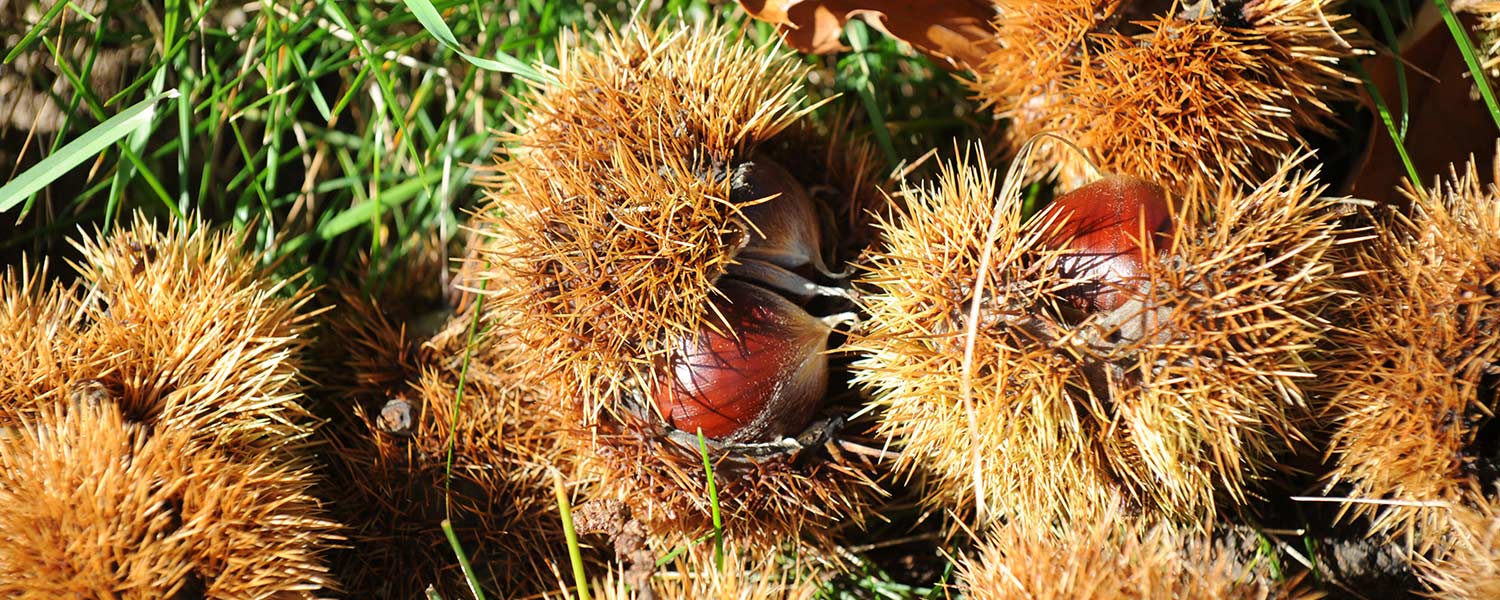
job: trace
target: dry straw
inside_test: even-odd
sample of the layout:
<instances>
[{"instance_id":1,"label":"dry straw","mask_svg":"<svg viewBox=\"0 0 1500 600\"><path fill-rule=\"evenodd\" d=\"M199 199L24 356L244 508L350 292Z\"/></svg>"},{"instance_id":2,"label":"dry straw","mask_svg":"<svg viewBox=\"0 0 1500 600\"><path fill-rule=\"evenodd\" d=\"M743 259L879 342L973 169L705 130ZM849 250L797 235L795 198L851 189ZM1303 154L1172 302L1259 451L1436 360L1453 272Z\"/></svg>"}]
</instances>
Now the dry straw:
<instances>
[{"instance_id":1,"label":"dry straw","mask_svg":"<svg viewBox=\"0 0 1500 600\"><path fill-rule=\"evenodd\" d=\"M1312 377L1305 360L1327 329L1320 310L1340 289L1329 251L1336 243L1335 201L1322 199L1313 173L1298 173L1299 161L1291 160L1250 194L1226 190L1207 203L1190 203L1178 212L1172 251L1145 265L1144 284L1119 308L1076 322L1064 317L1058 293L1077 283L1059 273L1060 252L1044 244L1059 222L1053 212L1024 220L1019 189L1011 176L999 190L984 162L946 167L933 184L904 191L907 205L898 218L883 222L884 244L861 282L870 319L853 346L866 356L855 364L857 380L883 410L880 429L901 447L898 470L928 476L930 499L947 506L1036 525L1096 513L1117 492L1136 509L1202 525L1222 502L1243 504L1283 450L1303 442L1310 409L1301 385Z\"/></svg>"}]
</instances>

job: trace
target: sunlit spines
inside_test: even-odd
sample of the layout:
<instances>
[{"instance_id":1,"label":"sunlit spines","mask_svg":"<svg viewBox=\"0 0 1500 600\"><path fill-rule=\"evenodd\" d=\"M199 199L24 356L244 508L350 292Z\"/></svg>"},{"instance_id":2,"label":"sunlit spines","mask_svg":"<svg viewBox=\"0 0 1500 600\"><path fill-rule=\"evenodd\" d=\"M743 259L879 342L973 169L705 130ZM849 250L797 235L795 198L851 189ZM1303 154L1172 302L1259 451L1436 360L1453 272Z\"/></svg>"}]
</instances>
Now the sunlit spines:
<instances>
[{"instance_id":1,"label":"sunlit spines","mask_svg":"<svg viewBox=\"0 0 1500 600\"><path fill-rule=\"evenodd\" d=\"M1047 600L1086 598L1101 600L1143 600L1151 598L1171 598L1201 600L1272 598L1273 585L1265 568L1246 564L1233 547L1201 533L1180 531L1162 524L1152 525L1119 512L1111 512L1055 530L1016 526L992 529L975 554L959 560L958 581L967 597L982 600L1022 599ZM1297 597L1286 593L1274 597Z\"/></svg>"},{"instance_id":2,"label":"sunlit spines","mask_svg":"<svg viewBox=\"0 0 1500 600\"><path fill-rule=\"evenodd\" d=\"M1324 313L1345 291L1346 271L1334 260L1333 251L1340 242L1339 201L1323 197L1315 169L1304 170L1305 157L1285 160L1275 173L1248 194L1226 188L1207 204L1191 204L1178 215L1180 223L1170 254L1148 264L1148 281L1139 297L1144 307L1138 316L1141 335L1130 343L1116 345L1105 353L1109 361L1127 367L1130 381L1112 380L1117 410L1111 429L1119 430L1124 445L1105 450L1119 470L1135 473L1128 479L1182 514L1209 514L1220 499L1243 505L1259 478L1271 473L1277 456L1290 448L1306 447L1313 406L1305 386L1318 375L1310 365L1318 345L1326 341L1330 325Z\"/></svg>"},{"instance_id":3,"label":"sunlit spines","mask_svg":"<svg viewBox=\"0 0 1500 600\"><path fill-rule=\"evenodd\" d=\"M824 575L811 562L769 552L758 552L727 543L721 555L717 555L712 542L691 544L659 573L644 582L632 582L627 574L612 572L592 585L593 597L603 600L628 600L636 598L651 597L663 600L746 600L774 599L785 600L813 600L821 590L820 577ZM560 597L571 597L566 592Z\"/></svg>"},{"instance_id":4,"label":"sunlit spines","mask_svg":"<svg viewBox=\"0 0 1500 600\"><path fill-rule=\"evenodd\" d=\"M1336 243L1335 201L1322 199L1313 175L1295 173L1298 161L1291 161L1249 195L1227 189L1209 204L1190 203L1176 213L1175 238L1144 265L1142 280L1119 307L1077 320L1064 317L1065 292L1078 284L1060 268L1068 250L1046 243L1060 225L1049 211L1023 222L1018 186L1011 182L999 190L984 166L949 168L934 185L906 192L907 209L885 226L885 245L862 280L869 320L853 346L867 356L856 363L856 379L883 409L880 428L902 448L899 470L931 473L929 497L950 506L1037 525L1092 513L1116 492L1138 509L1190 524L1204 525L1222 500L1241 505L1280 451L1303 442L1311 411L1301 385L1309 377L1308 355L1327 329L1319 310L1342 289L1329 251ZM973 295L982 273L986 292L976 308Z\"/></svg>"},{"instance_id":5,"label":"sunlit spines","mask_svg":"<svg viewBox=\"0 0 1500 600\"><path fill-rule=\"evenodd\" d=\"M879 204L873 186L871 146L849 135L846 123L811 120L800 91L805 68L772 45L755 47L723 27L695 27L673 33L637 24L621 32L605 32L569 51L554 75L559 83L542 86L490 182L492 203L476 229L486 247L471 257L486 294L485 325L500 330L529 357L515 364L573 416L558 435L581 464L579 479L603 484L580 495L580 501L621 501L652 536L673 541L709 530L703 460L691 431L670 431L649 396L663 368L681 353L682 340L722 325L715 310L730 270L806 260L805 275L778 266L782 282L819 277L818 291L839 295L835 262L858 253L863 221ZM778 427L708 442L727 530L750 547L796 543L804 532L820 544L833 538L833 524L854 520L876 491L868 460L842 455L826 437L847 435L837 427L808 435L805 446L788 441L804 432L786 430L853 410L847 406L831 409L822 394L799 406L798 420L775 417ZM744 250L754 241L756 202L810 201L796 213L817 220L790 237L775 231L765 238L787 248ZM771 198L734 176L768 159L786 170L764 180ZM791 290L784 304L799 312L807 297ZM821 365L821 347L806 343L799 350ZM723 440L764 443L749 450L724 446ZM740 278L786 292L741 271Z\"/></svg>"},{"instance_id":6,"label":"sunlit spines","mask_svg":"<svg viewBox=\"0 0 1500 600\"><path fill-rule=\"evenodd\" d=\"M1465 503L1438 508L1438 517L1442 519L1444 533L1436 543L1431 556L1420 557L1415 561L1416 571L1429 589L1429 597L1441 600L1478 600L1500 597L1500 498L1492 491L1486 496L1471 490Z\"/></svg>"},{"instance_id":7,"label":"sunlit spines","mask_svg":"<svg viewBox=\"0 0 1500 600\"><path fill-rule=\"evenodd\" d=\"M1156 179L1176 193L1212 194L1223 178L1250 188L1275 170L1279 160L1302 145L1307 133L1325 133L1333 116L1332 103L1353 99L1357 80L1339 64L1358 55L1359 38L1335 0L1284 0L1198 4L1128 0L1101 3L1085 0L997 0L996 36L999 46L976 71L975 94L1012 123L1006 135L1016 145L1046 130L1076 141L1105 171ZM1082 184L1092 173L1086 163L1069 150L1046 150L1037 166L1038 174L1057 172L1066 189Z\"/></svg>"},{"instance_id":8,"label":"sunlit spines","mask_svg":"<svg viewBox=\"0 0 1500 600\"><path fill-rule=\"evenodd\" d=\"M336 526L323 518L320 504L308 494L313 480L309 471L265 462L244 462L196 441L191 429L154 429L125 419L113 400L47 407L15 438L0 441L0 595L45 598L109 591L129 598L158 598L186 594L210 598L277 597L310 598L337 587L327 573L322 553L338 539Z\"/></svg>"},{"instance_id":9,"label":"sunlit spines","mask_svg":"<svg viewBox=\"0 0 1500 600\"><path fill-rule=\"evenodd\" d=\"M1333 461L1329 490L1350 498L1346 513L1370 518L1375 532L1412 538L1421 546L1441 528L1442 506L1459 502L1462 491L1484 483L1479 472L1481 430L1493 421L1500 349L1494 330L1500 323L1500 191L1483 181L1472 163L1440 184L1422 192L1409 188L1410 214L1378 207L1374 215L1376 239L1355 249L1350 259L1354 268L1366 274L1357 280L1360 293L1336 339L1339 350L1326 370L1334 429L1329 454Z\"/></svg>"},{"instance_id":10,"label":"sunlit spines","mask_svg":"<svg viewBox=\"0 0 1500 600\"><path fill-rule=\"evenodd\" d=\"M785 54L754 47L721 27L701 26L674 32L637 23L625 31L600 33L581 48L566 50L552 84L542 85L529 103L530 114L513 137L491 188L493 203L477 230L506 239L478 259L489 261L493 311L512 311L526 316L520 336L534 337L538 351L589 362L590 371L611 370L616 377L638 371L644 358L666 353L672 338L700 329L713 284L729 263L744 228L729 197L732 164L800 117L799 81L805 69Z\"/></svg>"},{"instance_id":11,"label":"sunlit spines","mask_svg":"<svg viewBox=\"0 0 1500 600\"><path fill-rule=\"evenodd\" d=\"M976 328L969 399L962 394L968 317L984 247L995 249L986 272L988 293L982 309L998 314L994 320L1033 321L1026 313L1043 302L1047 289L1063 287L1057 275L1031 259L1029 249L1040 244L1045 232L1024 229L1019 195L999 195L993 176L981 160L976 166L946 166L935 183L904 191L906 208L894 220L883 224L884 246L872 261L872 270L861 278L869 320L853 347L866 357L856 363L855 381L872 391L875 403L883 408L879 429L902 447L897 469L931 473L931 499L957 507L972 504L976 495L982 497L985 511L1014 518L1049 520L1055 516L1092 511L1108 499L1108 475L1090 441L1091 427L1067 390L1081 372L1071 358L1039 345L1025 326L1009 327L990 322Z\"/></svg>"},{"instance_id":12,"label":"sunlit spines","mask_svg":"<svg viewBox=\"0 0 1500 600\"><path fill-rule=\"evenodd\" d=\"M310 292L304 285L272 279L252 254L244 251L242 236L212 231L200 222L186 222L163 230L140 216L131 227L103 237L77 242L84 258L78 267L87 293L80 301L90 323L84 344L92 351L114 357L107 373L94 374L111 387L127 416L160 426L184 428L227 445L233 452L292 447L309 436L311 417L299 399L302 391L301 352L309 343Z\"/></svg>"},{"instance_id":13,"label":"sunlit spines","mask_svg":"<svg viewBox=\"0 0 1500 600\"><path fill-rule=\"evenodd\" d=\"M45 270L24 265L10 268L0 277L0 355L11 357L0 362L0 425L13 427L22 416L35 416L67 395L70 382L82 377L79 372L89 370L82 364L101 359L97 354L86 356L80 341L83 336L83 312L78 304L76 290L65 290L45 276Z\"/></svg>"}]
</instances>

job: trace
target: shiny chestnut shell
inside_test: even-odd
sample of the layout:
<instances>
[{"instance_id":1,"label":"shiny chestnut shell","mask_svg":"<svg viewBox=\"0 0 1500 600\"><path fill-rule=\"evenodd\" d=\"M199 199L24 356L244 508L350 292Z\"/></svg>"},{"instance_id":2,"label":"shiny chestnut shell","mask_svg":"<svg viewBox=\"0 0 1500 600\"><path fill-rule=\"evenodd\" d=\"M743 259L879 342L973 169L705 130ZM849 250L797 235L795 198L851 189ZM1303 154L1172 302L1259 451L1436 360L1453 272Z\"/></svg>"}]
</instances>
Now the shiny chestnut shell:
<instances>
[{"instance_id":1,"label":"shiny chestnut shell","mask_svg":"<svg viewBox=\"0 0 1500 600\"><path fill-rule=\"evenodd\" d=\"M706 437L733 443L767 442L800 433L817 411L827 387L827 342L832 328L783 297L758 285L726 278L717 286L723 295L712 303L723 320L677 342L672 357L654 380L651 395L659 413L671 427L688 432L702 431Z\"/></svg>"},{"instance_id":2,"label":"shiny chestnut shell","mask_svg":"<svg viewBox=\"0 0 1500 600\"><path fill-rule=\"evenodd\" d=\"M1162 187L1146 180L1125 176L1108 176L1056 198L1040 218L1056 223L1055 229L1042 245L1047 250L1067 249L1057 262L1064 278L1081 281L1058 294L1073 308L1089 313L1112 310L1119 307L1127 298L1126 289L1143 277L1148 249L1170 252L1174 225L1171 206ZM1143 235L1150 236L1149 242L1141 239Z\"/></svg>"}]
</instances>

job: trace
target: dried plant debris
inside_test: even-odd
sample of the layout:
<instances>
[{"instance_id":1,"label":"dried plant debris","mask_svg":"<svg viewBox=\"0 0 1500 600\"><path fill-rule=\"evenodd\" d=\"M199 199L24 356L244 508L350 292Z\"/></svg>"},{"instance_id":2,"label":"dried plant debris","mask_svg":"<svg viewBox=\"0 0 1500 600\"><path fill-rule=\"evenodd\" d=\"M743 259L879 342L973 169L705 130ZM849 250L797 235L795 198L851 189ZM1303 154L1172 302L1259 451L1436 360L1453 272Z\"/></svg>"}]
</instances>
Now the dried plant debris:
<instances>
[{"instance_id":1,"label":"dried plant debris","mask_svg":"<svg viewBox=\"0 0 1500 600\"><path fill-rule=\"evenodd\" d=\"M326 323L326 334L338 344L327 355L324 396L333 399L330 425L324 431L330 443L328 496L341 522L349 524L349 547L335 555L336 572L350 594L374 597L419 597L429 585L446 597L469 593L458 562L441 526L448 519L486 589L514 596L547 590L557 566L566 563L566 548L552 490L551 469L560 469L571 479L570 457L560 454L561 406L514 374L523 356L500 329L486 331L484 344L469 345L474 306L449 316L436 333L424 333L406 325L412 315L427 312L442 294L441 262L419 259L403 263L374 298L343 287Z\"/></svg>"},{"instance_id":2,"label":"dried plant debris","mask_svg":"<svg viewBox=\"0 0 1500 600\"><path fill-rule=\"evenodd\" d=\"M141 12L134 9L136 3L113 0L80 0L74 2L46 27L46 35L58 44L57 58L40 43L0 69L0 98L7 99L0 108L0 133L9 129L46 134L59 131L69 116L65 105L75 92L69 80L56 64L57 60L67 60L70 72L81 73L86 65L91 66L83 78L92 93L102 100L119 91L129 81L132 71L143 62L150 48L149 29ZM0 0L0 46L8 50L15 47L27 33L38 26L57 0ZM96 54L93 47L96 27L105 30Z\"/></svg>"},{"instance_id":3,"label":"dried plant debris","mask_svg":"<svg viewBox=\"0 0 1500 600\"><path fill-rule=\"evenodd\" d=\"M901 450L897 470L927 475L929 499L952 509L1036 526L1094 515L1119 493L1132 509L1204 527L1223 503L1242 506L1285 449L1304 444L1312 409L1302 384L1311 377L1307 356L1329 329L1320 312L1340 291L1340 277L1329 253L1336 243L1335 200L1321 198L1314 173L1298 172L1299 161L1289 161L1250 194L1224 190L1211 203L1177 206L1169 239L1156 241L1135 217L1121 223L1145 260L1131 279L1100 281L1074 267L1087 250L1056 243L1058 233L1069 228L1067 213L1053 209L1023 220L1018 177L1010 176L1000 190L984 164L949 166L933 184L904 191L909 206L899 218L885 223L885 243L862 282L870 319L853 346L863 353L855 377L882 410L881 429ZM1114 308L1081 310L1073 301L1080 287L1102 285L1123 296Z\"/></svg>"},{"instance_id":4,"label":"dried plant debris","mask_svg":"<svg viewBox=\"0 0 1500 600\"><path fill-rule=\"evenodd\" d=\"M1212 195L1225 178L1252 188L1277 169L1282 158L1303 144L1307 133L1328 133L1333 102L1353 99L1358 81L1339 64L1358 55L1359 39L1348 17L1335 11L1339 0L1284 0L1175 2L1162 0L994 0L998 14L995 25L997 47L975 70L974 93L1011 123L1006 135L1017 146L1041 132L1054 132L1072 140L1106 171L1155 179L1175 193ZM1043 153L1036 174L1057 174L1064 189L1080 186L1092 173L1085 159L1070 149L1059 148Z\"/></svg>"},{"instance_id":5,"label":"dried plant debris","mask_svg":"<svg viewBox=\"0 0 1500 600\"><path fill-rule=\"evenodd\" d=\"M1430 190L1407 189L1412 204L1409 213L1392 208L1376 208L1376 238L1358 247L1350 260L1353 270L1365 273L1358 281L1360 293L1335 341L1339 352L1323 372L1332 396L1330 417L1337 424L1329 451L1335 466L1328 477L1330 492L1350 499L1346 513L1371 519L1374 531L1402 537L1413 536L1419 547L1441 532L1446 508L1460 503L1465 490L1493 482L1497 473L1496 439L1491 423L1496 408L1500 347L1500 193L1493 184L1480 184L1476 166L1470 164Z\"/></svg>"},{"instance_id":6,"label":"dried plant debris","mask_svg":"<svg viewBox=\"0 0 1500 600\"><path fill-rule=\"evenodd\" d=\"M637 22L624 31L607 31L564 53L554 83L541 85L489 184L491 203L475 228L485 241L470 259L487 266L473 270L485 286L487 324L536 358L518 365L573 417L560 435L579 462L579 481L596 482L586 501L623 502L652 539L668 545L711 528L704 458L695 432L703 430L726 528L748 547L793 543L803 534L824 542L836 535L832 524L857 520L874 491L869 460L840 450L859 427L844 427L842 417L852 412L852 394L829 386L831 368L827 350L854 309L839 264L857 255L868 235L867 215L884 201L871 187L873 153L866 143L811 118L800 88L807 69L786 53L752 45L723 28L698 25L659 31Z\"/></svg>"},{"instance_id":7,"label":"dried plant debris","mask_svg":"<svg viewBox=\"0 0 1500 600\"><path fill-rule=\"evenodd\" d=\"M889 35L909 43L919 50L952 67L971 68L979 64L994 46L994 31L991 23L996 10L990 0L930 1L920 2L880 0L741 0L740 4L752 17L778 25L785 40L798 50L823 54L849 50L839 40L847 20L861 18Z\"/></svg>"}]
</instances>

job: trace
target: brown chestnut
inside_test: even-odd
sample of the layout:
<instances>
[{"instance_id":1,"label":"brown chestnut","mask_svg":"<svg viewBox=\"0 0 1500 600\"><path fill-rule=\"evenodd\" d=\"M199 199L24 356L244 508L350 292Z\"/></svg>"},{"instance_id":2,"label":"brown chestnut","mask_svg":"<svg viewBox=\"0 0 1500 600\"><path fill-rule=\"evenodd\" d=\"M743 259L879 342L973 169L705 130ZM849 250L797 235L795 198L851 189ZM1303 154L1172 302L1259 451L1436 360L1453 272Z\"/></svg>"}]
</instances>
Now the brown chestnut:
<instances>
[{"instance_id":1,"label":"brown chestnut","mask_svg":"<svg viewBox=\"0 0 1500 600\"><path fill-rule=\"evenodd\" d=\"M740 260L750 259L762 261L787 269L798 269L809 265L824 275L837 276L828 270L823 260L820 223L814 202L802 184L779 163L764 156L757 156L737 165L732 174L730 199L739 209L748 230L738 256Z\"/></svg>"},{"instance_id":2,"label":"brown chestnut","mask_svg":"<svg viewBox=\"0 0 1500 600\"><path fill-rule=\"evenodd\" d=\"M832 329L827 320L816 318L780 295L755 284L726 278L717 285L722 297L714 298L712 318L716 323L680 340L652 386L651 396L661 416L675 429L691 432L701 430L704 436L730 443L760 443L798 434L815 414L827 387L827 343Z\"/></svg>"},{"instance_id":3,"label":"brown chestnut","mask_svg":"<svg viewBox=\"0 0 1500 600\"><path fill-rule=\"evenodd\" d=\"M1126 290L1141 279L1150 250L1170 251L1174 226L1171 206L1162 187L1142 179L1119 175L1108 176L1056 198L1039 218L1055 228L1042 244L1044 248L1054 250L1067 249L1058 262L1063 277L1080 282L1058 293L1073 308L1089 313L1112 310L1119 307L1127 297Z\"/></svg>"}]
</instances>

